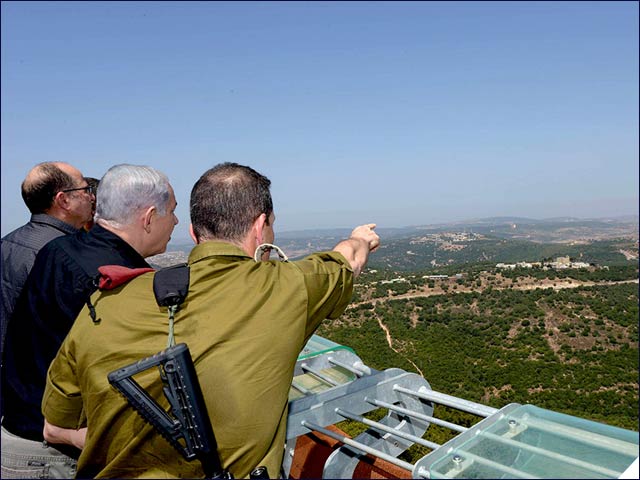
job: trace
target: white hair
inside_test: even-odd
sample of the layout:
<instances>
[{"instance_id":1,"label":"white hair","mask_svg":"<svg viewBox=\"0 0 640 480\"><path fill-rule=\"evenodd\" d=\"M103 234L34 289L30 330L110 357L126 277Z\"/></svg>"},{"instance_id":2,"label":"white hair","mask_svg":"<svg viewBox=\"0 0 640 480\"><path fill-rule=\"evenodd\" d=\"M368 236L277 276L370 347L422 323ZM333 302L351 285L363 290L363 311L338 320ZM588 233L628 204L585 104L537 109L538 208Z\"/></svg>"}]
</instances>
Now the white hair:
<instances>
[{"instance_id":1,"label":"white hair","mask_svg":"<svg viewBox=\"0 0 640 480\"><path fill-rule=\"evenodd\" d=\"M155 206L160 215L166 215L170 196L170 184L166 175L148 166L141 166L126 164L112 166L100 180L96 196L96 206L95 221L99 221L116 228L120 228L133 222L135 216L140 210Z\"/></svg>"}]
</instances>

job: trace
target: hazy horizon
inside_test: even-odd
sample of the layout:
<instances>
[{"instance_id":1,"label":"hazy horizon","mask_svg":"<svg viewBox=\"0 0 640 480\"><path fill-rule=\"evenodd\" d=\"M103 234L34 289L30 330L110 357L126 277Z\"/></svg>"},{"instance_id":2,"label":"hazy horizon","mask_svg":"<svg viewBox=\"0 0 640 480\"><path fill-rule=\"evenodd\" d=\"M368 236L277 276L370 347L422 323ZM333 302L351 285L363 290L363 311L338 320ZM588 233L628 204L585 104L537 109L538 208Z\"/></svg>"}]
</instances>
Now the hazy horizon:
<instances>
[{"instance_id":1,"label":"hazy horizon","mask_svg":"<svg viewBox=\"0 0 640 480\"><path fill-rule=\"evenodd\" d=\"M537 218L514 216L507 216L476 218L470 218L466 219L424 224L422 223L396 226L380 225L376 226L378 230L385 230L419 229L432 227L449 226L453 227L460 226L469 225L475 222L479 222L493 220L499 222L506 222L511 219L527 220L537 222L547 222L569 220L573 220L577 222L602 221L618 221L622 223L634 223L640 221L640 215L637 213L633 214L598 217L571 217L561 216L545 218ZM315 228L284 230L279 230L276 224L276 242L279 235L289 236L300 233L343 231L348 231L353 227L347 226L342 226ZM182 245L185 243L193 243L189 236L181 237L176 236L174 232L169 245Z\"/></svg>"}]
</instances>

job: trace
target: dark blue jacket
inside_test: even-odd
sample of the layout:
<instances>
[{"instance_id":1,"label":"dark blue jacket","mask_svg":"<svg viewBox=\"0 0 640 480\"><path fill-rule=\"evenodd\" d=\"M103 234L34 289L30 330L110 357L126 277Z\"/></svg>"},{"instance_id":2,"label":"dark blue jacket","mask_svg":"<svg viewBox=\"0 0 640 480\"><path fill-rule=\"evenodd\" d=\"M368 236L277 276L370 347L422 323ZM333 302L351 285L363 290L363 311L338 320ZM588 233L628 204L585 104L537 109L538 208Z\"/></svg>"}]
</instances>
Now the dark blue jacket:
<instances>
[{"instance_id":1,"label":"dark blue jacket","mask_svg":"<svg viewBox=\"0 0 640 480\"><path fill-rule=\"evenodd\" d=\"M33 214L29 222L3 237L1 241L1 259L2 279L0 287L0 319L1 331L0 356L2 351L8 321L34 262L37 254L43 246L52 240L63 235L74 233L79 231L71 225L47 214Z\"/></svg>"}]
</instances>

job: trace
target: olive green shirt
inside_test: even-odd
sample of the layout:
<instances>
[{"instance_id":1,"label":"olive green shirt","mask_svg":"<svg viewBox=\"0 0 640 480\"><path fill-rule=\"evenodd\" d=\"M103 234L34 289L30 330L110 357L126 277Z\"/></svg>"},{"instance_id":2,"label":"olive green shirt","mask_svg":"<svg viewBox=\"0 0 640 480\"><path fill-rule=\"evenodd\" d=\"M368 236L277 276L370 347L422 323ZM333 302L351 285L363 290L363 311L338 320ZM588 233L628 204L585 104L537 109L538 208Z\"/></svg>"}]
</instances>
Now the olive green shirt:
<instances>
[{"instance_id":1,"label":"olive green shirt","mask_svg":"<svg viewBox=\"0 0 640 480\"><path fill-rule=\"evenodd\" d=\"M188 296L175 316L175 341L189 346L216 438L222 463L236 478L246 478L255 466L266 465L272 478L279 474L284 448L288 393L297 356L322 319L340 316L350 300L353 287L353 273L347 260L337 252L316 253L296 262L255 262L239 248L224 242L208 242L196 246L189 255L190 281ZM158 307L152 289L154 273L146 273L113 290L96 292L91 299L96 311L97 322L92 321L85 306L50 367L42 407L44 416L50 423L65 428L89 427L85 447L78 461L78 477L204 477L199 461L188 462L128 405L126 401L108 382L107 373L166 349L169 322L166 308ZM162 406L169 407L162 393L157 368L137 375L136 379Z\"/></svg>"}]
</instances>

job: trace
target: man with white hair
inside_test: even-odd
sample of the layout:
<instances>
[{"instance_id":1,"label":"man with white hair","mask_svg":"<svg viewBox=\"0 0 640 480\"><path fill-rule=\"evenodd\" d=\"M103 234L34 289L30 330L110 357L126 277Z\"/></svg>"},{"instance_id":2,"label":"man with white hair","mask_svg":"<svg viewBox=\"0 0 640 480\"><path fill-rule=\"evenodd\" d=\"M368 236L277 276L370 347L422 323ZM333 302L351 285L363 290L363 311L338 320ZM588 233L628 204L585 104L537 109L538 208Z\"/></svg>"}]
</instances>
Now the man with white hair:
<instances>
[{"instance_id":1,"label":"man with white hair","mask_svg":"<svg viewBox=\"0 0 640 480\"><path fill-rule=\"evenodd\" d=\"M39 250L50 241L60 236L76 232L92 218L92 206L95 201L95 190L87 181L79 170L68 163L60 162L42 162L31 168L21 186L21 192L24 202L31 214L30 221L8 234L1 239L2 278L0 292L0 321L2 333L0 347L1 354L8 321L12 313Z\"/></svg>"},{"instance_id":2,"label":"man with white hair","mask_svg":"<svg viewBox=\"0 0 640 480\"><path fill-rule=\"evenodd\" d=\"M178 221L175 215L176 201L172 187L165 175L148 166L118 165L111 168L100 181L97 194L95 225L89 232L83 231L53 240L40 250L9 323L3 360L2 391L2 478L69 478L74 476L78 452L58 445L54 449L43 438L44 419L40 409L48 367L80 311L97 287L95 281L100 266L109 264L135 268L151 269L144 258L164 252L173 230Z\"/></svg>"}]
</instances>

